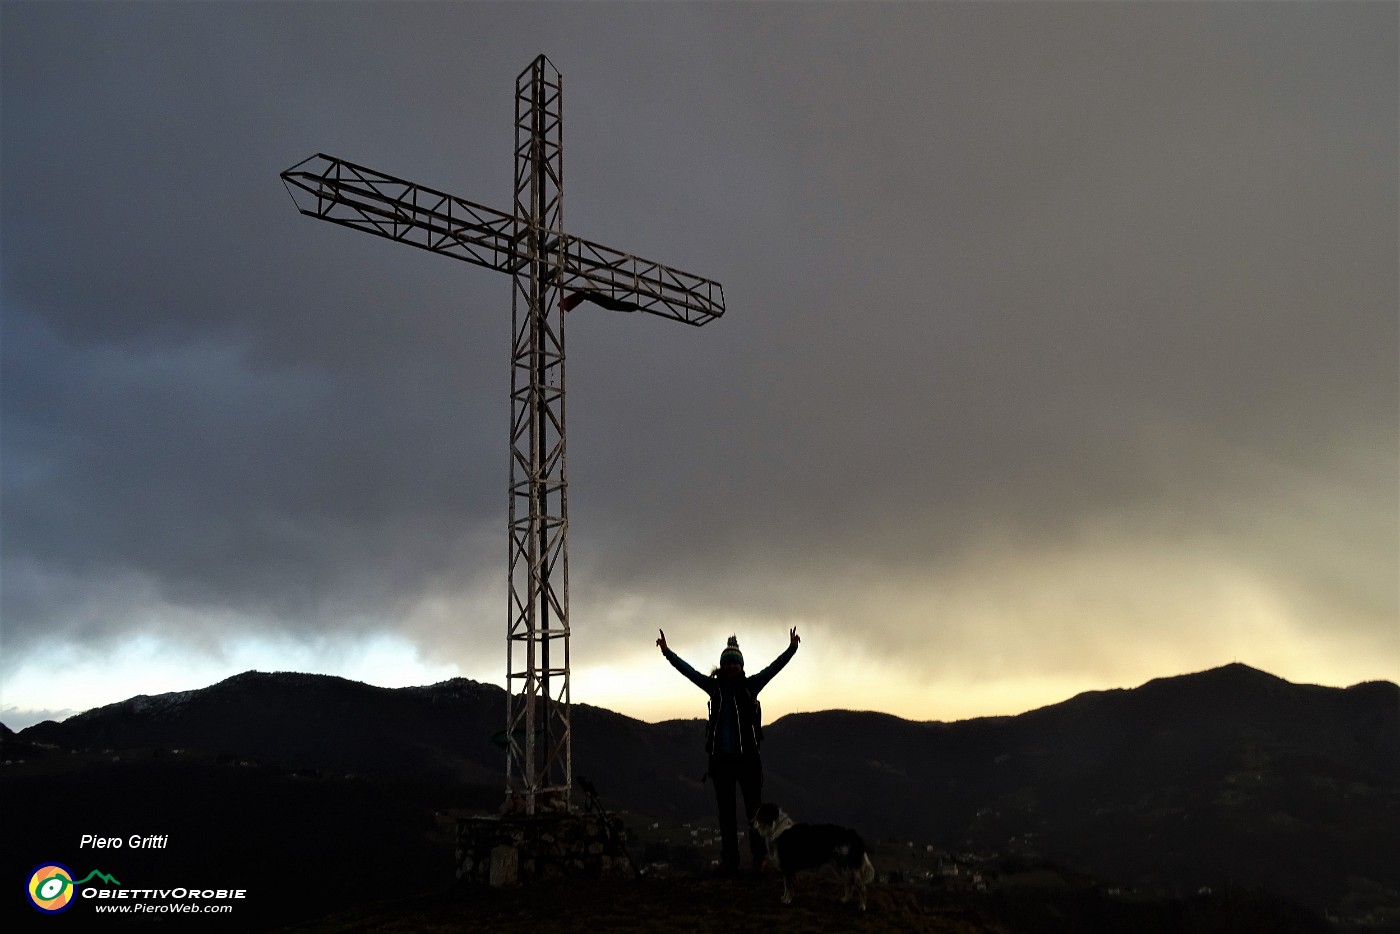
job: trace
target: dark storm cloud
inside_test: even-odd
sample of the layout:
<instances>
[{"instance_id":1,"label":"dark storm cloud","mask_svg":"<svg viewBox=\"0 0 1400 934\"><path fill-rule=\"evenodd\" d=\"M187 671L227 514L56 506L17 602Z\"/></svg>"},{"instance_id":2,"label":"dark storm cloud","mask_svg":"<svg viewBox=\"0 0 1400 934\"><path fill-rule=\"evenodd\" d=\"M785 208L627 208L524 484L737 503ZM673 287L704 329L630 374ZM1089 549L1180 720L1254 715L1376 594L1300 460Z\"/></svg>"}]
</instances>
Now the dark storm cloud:
<instances>
[{"instance_id":1,"label":"dark storm cloud","mask_svg":"<svg viewBox=\"0 0 1400 934\"><path fill-rule=\"evenodd\" d=\"M7 655L69 630L89 637L169 624L171 607L242 615L248 628L312 632L399 625L432 654L460 651L461 607L503 606L509 283L501 276L296 216L276 173L320 150L504 209L509 204L513 78L542 50L565 74L566 227L580 235L723 281L730 314L704 329L584 307L569 317L571 513L576 614L610 620L594 648L636 643L658 609L815 620L862 629L881 650L915 659L930 625L977 654L995 637L1041 646L1024 628L1117 605L1123 626L1165 630L1175 588L1200 588L1176 613L1258 586L1311 622L1372 636L1396 619L1396 9L1369 5L958 5L7 4L2 15L4 620ZM1071 655L1099 633L1059 631ZM1059 586L1103 590L1076 604ZM1179 582L1209 566L1219 582Z\"/></svg>"},{"instance_id":2,"label":"dark storm cloud","mask_svg":"<svg viewBox=\"0 0 1400 934\"><path fill-rule=\"evenodd\" d=\"M479 477L500 473L504 416L459 404L504 369L505 331L473 339L460 325L480 312L474 294L407 256L395 285L348 276L364 246L340 242L309 255L298 251L301 230L276 173L312 150L296 133L333 113L353 124L355 103L333 93L354 90L355 73L328 81L326 54L304 43L308 19L283 19L293 36L262 35L260 20L225 7L185 8L139 5L9 9L5 69L5 495L7 639L22 646L32 623L51 634L112 579L137 579L143 590L180 605L229 607L307 627L390 606L441 568L465 536L505 498ZM367 36L335 50L346 55L369 49ZM327 269L341 246L349 263ZM213 32L212 47L189 40ZM25 582L54 580L36 593Z\"/></svg>"}]
</instances>

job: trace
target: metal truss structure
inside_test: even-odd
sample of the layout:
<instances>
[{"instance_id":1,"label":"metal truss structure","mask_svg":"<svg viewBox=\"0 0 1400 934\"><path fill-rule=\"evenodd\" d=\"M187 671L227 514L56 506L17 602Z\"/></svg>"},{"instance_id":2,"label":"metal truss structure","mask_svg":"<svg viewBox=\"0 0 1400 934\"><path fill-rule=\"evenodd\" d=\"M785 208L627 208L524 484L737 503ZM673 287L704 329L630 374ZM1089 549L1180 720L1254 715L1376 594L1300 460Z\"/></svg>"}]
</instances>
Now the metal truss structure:
<instances>
[{"instance_id":1,"label":"metal truss structure","mask_svg":"<svg viewBox=\"0 0 1400 934\"><path fill-rule=\"evenodd\" d=\"M563 228L562 76L543 54L517 77L514 212L509 214L320 153L281 173L300 213L513 275L510 445L507 669L506 794L523 797L526 813L535 813L552 800L571 801L572 767L567 530L564 313L582 300L618 311L642 311L698 326L724 314L723 290L719 283L566 234Z\"/></svg>"}]
</instances>

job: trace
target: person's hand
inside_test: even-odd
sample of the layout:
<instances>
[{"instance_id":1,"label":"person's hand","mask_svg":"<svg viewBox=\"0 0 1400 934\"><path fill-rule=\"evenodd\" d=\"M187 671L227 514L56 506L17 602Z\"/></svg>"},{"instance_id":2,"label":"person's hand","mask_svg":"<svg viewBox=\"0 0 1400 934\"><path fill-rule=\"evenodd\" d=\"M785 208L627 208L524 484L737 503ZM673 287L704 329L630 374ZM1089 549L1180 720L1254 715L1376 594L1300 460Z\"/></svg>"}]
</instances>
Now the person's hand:
<instances>
[{"instance_id":1,"label":"person's hand","mask_svg":"<svg viewBox=\"0 0 1400 934\"><path fill-rule=\"evenodd\" d=\"M801 642L801 638L797 633L796 628L792 627L790 634L790 645L796 646Z\"/></svg>"},{"instance_id":2,"label":"person's hand","mask_svg":"<svg viewBox=\"0 0 1400 934\"><path fill-rule=\"evenodd\" d=\"M660 636L656 641L657 646L661 648L663 652L667 650L667 645L666 638L663 631L659 629L658 631Z\"/></svg>"}]
</instances>

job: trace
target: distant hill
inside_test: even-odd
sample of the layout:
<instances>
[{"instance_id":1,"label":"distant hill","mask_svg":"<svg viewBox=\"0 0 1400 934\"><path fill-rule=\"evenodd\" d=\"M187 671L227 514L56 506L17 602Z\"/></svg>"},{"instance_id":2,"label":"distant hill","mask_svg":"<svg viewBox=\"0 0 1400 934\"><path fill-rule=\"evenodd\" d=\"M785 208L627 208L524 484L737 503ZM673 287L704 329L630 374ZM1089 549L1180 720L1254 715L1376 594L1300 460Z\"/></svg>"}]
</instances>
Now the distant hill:
<instances>
[{"instance_id":1,"label":"distant hill","mask_svg":"<svg viewBox=\"0 0 1400 934\"><path fill-rule=\"evenodd\" d=\"M765 728L766 794L800 819L852 824L879 847L906 846L1048 858L1084 868L1107 882L1153 891L1193 892L1204 886L1254 886L1286 895L1316 909L1362 914L1372 906L1400 906L1400 690L1385 681L1341 689L1296 685L1240 664L1153 681L1134 689L1093 692L1019 716L924 724L872 712L831 711L785 716ZM314 830L330 848L351 849L367 832L405 853L415 839L450 840L451 812L500 803L504 760L489 738L505 723L503 690L460 678L423 688L383 689L328 676L247 672L198 691L137 698L1 736L4 759L27 759L4 770L3 820L11 839L50 839L58 822L110 824L111 805L78 804L102 782L126 782L134 802L156 786L167 790L130 821L180 822L207 839L215 801L247 800L220 829L252 861L260 837L246 825L263 812L292 827L332 800L373 830L326 815ZM591 778L606 806L659 820L713 821L713 793L703 782L703 724L697 720L648 724L600 708L574 705L575 774ZM405 878L451 876L426 859L403 862ZM20 862L62 855L23 852ZM68 803L43 810L45 794Z\"/></svg>"},{"instance_id":2,"label":"distant hill","mask_svg":"<svg viewBox=\"0 0 1400 934\"><path fill-rule=\"evenodd\" d=\"M1354 889L1383 888L1400 901L1400 688L1386 682L1341 689L1295 685L1241 664L1152 682L1135 689L1089 693L1021 716L917 725L879 714L831 712L784 717L769 730L769 795L791 800L794 812L855 820L883 835L898 833L943 847L1045 854L1086 868L1103 877L1150 889L1185 889L1226 883L1264 886L1319 908L1336 907ZM823 775L823 783L790 781L789 777Z\"/></svg>"},{"instance_id":3,"label":"distant hill","mask_svg":"<svg viewBox=\"0 0 1400 934\"><path fill-rule=\"evenodd\" d=\"M498 784L503 782L500 754L488 740L505 722L503 690L460 678L425 687L387 689L331 676L248 671L199 690L137 697L81 713L61 722L44 721L19 732L18 739L70 749L188 749L267 763L297 771Z\"/></svg>"}]
</instances>

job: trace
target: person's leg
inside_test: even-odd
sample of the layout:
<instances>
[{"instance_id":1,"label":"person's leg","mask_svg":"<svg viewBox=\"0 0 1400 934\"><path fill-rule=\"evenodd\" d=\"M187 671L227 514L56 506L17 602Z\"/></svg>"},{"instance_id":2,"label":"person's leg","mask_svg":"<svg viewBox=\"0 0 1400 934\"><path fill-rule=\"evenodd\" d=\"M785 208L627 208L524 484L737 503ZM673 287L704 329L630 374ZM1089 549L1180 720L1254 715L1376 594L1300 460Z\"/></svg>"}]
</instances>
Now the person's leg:
<instances>
[{"instance_id":1,"label":"person's leg","mask_svg":"<svg viewBox=\"0 0 1400 934\"><path fill-rule=\"evenodd\" d=\"M751 856L753 868L759 869L767 855L767 849L764 840L752 824L756 812L762 803L763 778L761 760L757 754L744 757L739 773L738 778L743 797Z\"/></svg>"},{"instance_id":2,"label":"person's leg","mask_svg":"<svg viewBox=\"0 0 1400 934\"><path fill-rule=\"evenodd\" d=\"M710 759L709 775L715 789L722 846L720 864L721 871L736 871L740 862L735 821L736 795L736 782L738 775L733 762L722 757L714 756Z\"/></svg>"}]
</instances>

